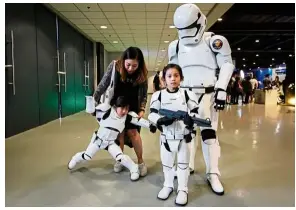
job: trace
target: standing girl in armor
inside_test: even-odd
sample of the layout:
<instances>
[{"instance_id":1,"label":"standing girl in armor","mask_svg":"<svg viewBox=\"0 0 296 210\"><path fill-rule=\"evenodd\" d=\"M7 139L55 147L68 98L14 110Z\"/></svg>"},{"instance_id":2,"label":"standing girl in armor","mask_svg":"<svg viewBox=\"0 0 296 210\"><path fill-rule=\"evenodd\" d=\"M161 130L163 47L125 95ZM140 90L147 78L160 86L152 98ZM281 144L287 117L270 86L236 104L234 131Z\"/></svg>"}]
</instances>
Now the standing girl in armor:
<instances>
[{"instance_id":1,"label":"standing girl in armor","mask_svg":"<svg viewBox=\"0 0 296 210\"><path fill-rule=\"evenodd\" d=\"M163 166L164 180L163 188L159 192L157 197L162 200L166 200L174 190L174 176L175 172L173 168L176 156L177 156L177 175L178 183L177 196L174 204L185 206L187 204L188 198L188 186L187 186L189 175L189 150L187 145L191 140L191 133L194 123L190 115L197 114L198 107L197 98L193 92L179 88L181 82L183 78L181 67L175 64L169 64L163 69L163 78L167 88L156 92L152 96L150 106L150 113L148 117L149 120L156 125L161 132L160 139L160 151L161 161ZM183 120L178 120L167 116L163 116L159 113L160 109L166 109L174 112L178 111L182 111L187 113Z\"/></svg>"}]
</instances>

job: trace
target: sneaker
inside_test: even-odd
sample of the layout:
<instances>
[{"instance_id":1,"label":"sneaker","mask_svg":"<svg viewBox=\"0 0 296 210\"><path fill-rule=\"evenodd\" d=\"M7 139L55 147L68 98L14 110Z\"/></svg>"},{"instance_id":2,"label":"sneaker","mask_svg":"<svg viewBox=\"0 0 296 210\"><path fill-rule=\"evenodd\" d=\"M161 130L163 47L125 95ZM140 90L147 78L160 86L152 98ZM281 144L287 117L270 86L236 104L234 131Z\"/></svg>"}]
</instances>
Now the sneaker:
<instances>
[{"instance_id":1,"label":"sneaker","mask_svg":"<svg viewBox=\"0 0 296 210\"><path fill-rule=\"evenodd\" d=\"M123 170L123 166L120 162L116 161L116 163L114 165L114 172L117 173L121 172Z\"/></svg>"},{"instance_id":2,"label":"sneaker","mask_svg":"<svg viewBox=\"0 0 296 210\"><path fill-rule=\"evenodd\" d=\"M160 200L164 200L168 199L168 198L173 191L173 188L167 187L163 187L159 193L158 194L157 198L162 199Z\"/></svg>"},{"instance_id":3,"label":"sneaker","mask_svg":"<svg viewBox=\"0 0 296 210\"><path fill-rule=\"evenodd\" d=\"M135 165L130 169L130 177L132 181L134 181L138 180L140 176L139 167L137 164L133 164Z\"/></svg>"},{"instance_id":4,"label":"sneaker","mask_svg":"<svg viewBox=\"0 0 296 210\"><path fill-rule=\"evenodd\" d=\"M184 191L178 191L177 196L175 202L175 204L181 206L185 206L187 204L188 200L188 193Z\"/></svg>"},{"instance_id":5,"label":"sneaker","mask_svg":"<svg viewBox=\"0 0 296 210\"><path fill-rule=\"evenodd\" d=\"M139 173L140 172L132 172L130 176L131 180L134 181L138 180L140 176Z\"/></svg>"},{"instance_id":6,"label":"sneaker","mask_svg":"<svg viewBox=\"0 0 296 210\"><path fill-rule=\"evenodd\" d=\"M140 176L142 176L142 177L147 175L147 168L144 162L140 164L139 165Z\"/></svg>"}]
</instances>

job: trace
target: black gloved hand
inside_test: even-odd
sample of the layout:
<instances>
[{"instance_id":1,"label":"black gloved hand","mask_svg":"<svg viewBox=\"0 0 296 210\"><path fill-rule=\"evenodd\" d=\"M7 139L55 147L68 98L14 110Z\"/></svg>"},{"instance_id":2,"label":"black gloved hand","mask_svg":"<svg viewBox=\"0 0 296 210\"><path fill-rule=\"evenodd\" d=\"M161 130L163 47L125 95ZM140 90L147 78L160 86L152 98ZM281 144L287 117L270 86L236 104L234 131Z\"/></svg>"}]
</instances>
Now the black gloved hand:
<instances>
[{"instance_id":1,"label":"black gloved hand","mask_svg":"<svg viewBox=\"0 0 296 210\"><path fill-rule=\"evenodd\" d=\"M184 118L183 121L185 125L186 125L190 128L192 128L194 124L194 122L188 113L187 113Z\"/></svg>"},{"instance_id":2,"label":"black gloved hand","mask_svg":"<svg viewBox=\"0 0 296 210\"><path fill-rule=\"evenodd\" d=\"M214 108L217 110L215 111L220 110L224 110L226 101L226 91L222 89L218 88L220 89L218 89L215 91L215 95L214 97L215 99L215 103Z\"/></svg>"},{"instance_id":3,"label":"black gloved hand","mask_svg":"<svg viewBox=\"0 0 296 210\"><path fill-rule=\"evenodd\" d=\"M157 124L159 125L163 125L167 126L172 124L175 120L174 118L169 118L165 116L166 117L163 117L159 119L158 118Z\"/></svg>"},{"instance_id":4,"label":"black gloved hand","mask_svg":"<svg viewBox=\"0 0 296 210\"><path fill-rule=\"evenodd\" d=\"M157 129L157 127L151 124L149 127L151 133L155 133Z\"/></svg>"}]
</instances>

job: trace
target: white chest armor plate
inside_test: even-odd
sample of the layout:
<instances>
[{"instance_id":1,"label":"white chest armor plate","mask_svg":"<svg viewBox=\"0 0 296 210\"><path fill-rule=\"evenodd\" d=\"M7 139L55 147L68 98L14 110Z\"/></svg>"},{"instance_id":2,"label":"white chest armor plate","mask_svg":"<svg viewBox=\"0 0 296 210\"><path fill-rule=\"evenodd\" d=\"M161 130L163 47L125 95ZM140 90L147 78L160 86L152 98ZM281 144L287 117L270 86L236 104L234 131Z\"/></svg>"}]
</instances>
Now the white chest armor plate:
<instances>
[{"instance_id":1,"label":"white chest armor plate","mask_svg":"<svg viewBox=\"0 0 296 210\"><path fill-rule=\"evenodd\" d=\"M98 133L99 134L97 134L100 139L110 141L116 140L117 137L119 133L120 133L124 130L125 126L126 116L119 118L114 108L111 108L111 111L109 116L105 119L101 119L100 123L99 121L100 127Z\"/></svg>"},{"instance_id":2,"label":"white chest armor plate","mask_svg":"<svg viewBox=\"0 0 296 210\"><path fill-rule=\"evenodd\" d=\"M215 85L216 79L216 70L218 67L216 59L216 56L211 49L209 45L209 41L210 35L206 33L205 34L202 40L198 44L194 45L182 45L180 41L179 43L178 62L182 69L184 77L184 81L181 86L188 86L192 87L197 86L199 87L202 86L206 87Z\"/></svg>"},{"instance_id":3,"label":"white chest armor plate","mask_svg":"<svg viewBox=\"0 0 296 210\"><path fill-rule=\"evenodd\" d=\"M161 93L161 102L160 109L167 109L172 111L176 111L180 110L183 111L188 112L188 110L186 102L184 90L180 89L175 93L170 93L166 90L162 90ZM183 139L185 134L188 134L188 130L184 128L187 126L181 121L175 121L174 123L168 126L162 126L163 130L163 133L166 137L166 139L176 139L178 140Z\"/></svg>"}]
</instances>

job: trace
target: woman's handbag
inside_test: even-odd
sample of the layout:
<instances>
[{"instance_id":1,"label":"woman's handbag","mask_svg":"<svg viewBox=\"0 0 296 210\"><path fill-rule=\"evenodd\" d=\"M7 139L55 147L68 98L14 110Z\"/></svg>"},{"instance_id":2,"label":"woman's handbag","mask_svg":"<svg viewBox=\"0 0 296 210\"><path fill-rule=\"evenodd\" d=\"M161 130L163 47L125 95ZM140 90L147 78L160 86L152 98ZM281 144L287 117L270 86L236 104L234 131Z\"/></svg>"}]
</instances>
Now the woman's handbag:
<instances>
[{"instance_id":1,"label":"woman's handbag","mask_svg":"<svg viewBox=\"0 0 296 210\"><path fill-rule=\"evenodd\" d=\"M100 103L106 103L110 104L110 102L114 95L114 87L115 75L115 71L116 61L114 61L112 72L111 79L109 86L106 91L101 97L100 99Z\"/></svg>"}]
</instances>

